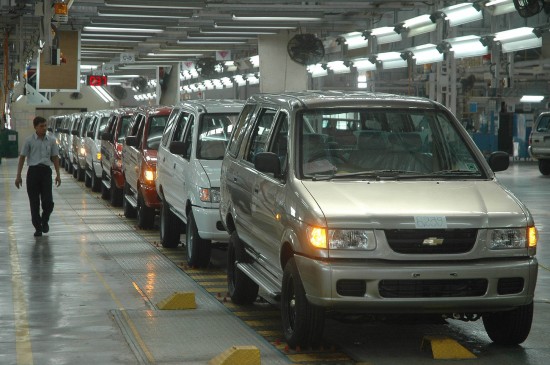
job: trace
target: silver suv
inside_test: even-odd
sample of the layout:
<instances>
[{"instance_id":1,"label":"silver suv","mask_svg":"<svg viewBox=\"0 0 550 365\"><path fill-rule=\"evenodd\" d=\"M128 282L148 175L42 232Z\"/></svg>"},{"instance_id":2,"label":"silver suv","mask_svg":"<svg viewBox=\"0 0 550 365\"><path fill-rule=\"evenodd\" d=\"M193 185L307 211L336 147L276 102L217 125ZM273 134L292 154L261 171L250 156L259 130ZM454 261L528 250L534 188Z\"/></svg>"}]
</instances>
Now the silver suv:
<instances>
[{"instance_id":1,"label":"silver suv","mask_svg":"<svg viewBox=\"0 0 550 365\"><path fill-rule=\"evenodd\" d=\"M533 313L533 301L538 265L535 257L537 233L532 216L524 204L498 183L493 171L506 170L510 161L506 152L493 152L486 160L463 127L445 107L428 99L371 93L319 92L310 91L272 95L262 94L249 98L233 132L221 168L220 215L230 237L228 248L228 285L232 302L246 305L256 299L260 287L269 295L280 301L283 329L287 343L292 347L313 345L319 342L323 332L325 312L402 313L431 313L468 321L482 318L487 333L494 342L511 346L523 342L529 334Z\"/></svg>"},{"instance_id":2,"label":"silver suv","mask_svg":"<svg viewBox=\"0 0 550 365\"><path fill-rule=\"evenodd\" d=\"M542 175L550 175L550 112L543 112L537 117L529 139L529 146L528 148L530 155L538 160L539 168Z\"/></svg>"},{"instance_id":3,"label":"silver suv","mask_svg":"<svg viewBox=\"0 0 550 365\"><path fill-rule=\"evenodd\" d=\"M158 151L156 189L162 200L160 223L160 240L163 247L177 247L180 242L181 227L186 226L185 245L187 249L187 260L189 265L197 267L207 266L210 262L212 241L227 243L229 237L220 220L219 210L219 181L221 165L226 145L236 120L244 104L244 101L228 100L188 100L173 108Z\"/></svg>"}]
</instances>

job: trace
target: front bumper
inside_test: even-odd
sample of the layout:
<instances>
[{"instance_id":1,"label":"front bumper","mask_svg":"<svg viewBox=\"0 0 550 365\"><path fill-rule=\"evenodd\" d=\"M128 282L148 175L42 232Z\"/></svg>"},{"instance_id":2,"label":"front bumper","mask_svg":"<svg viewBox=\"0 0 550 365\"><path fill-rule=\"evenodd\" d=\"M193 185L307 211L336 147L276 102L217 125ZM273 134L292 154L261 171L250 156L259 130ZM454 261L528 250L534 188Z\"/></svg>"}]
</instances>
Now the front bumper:
<instances>
[{"instance_id":1,"label":"front bumper","mask_svg":"<svg viewBox=\"0 0 550 365\"><path fill-rule=\"evenodd\" d=\"M141 184L141 192L144 199L145 205L148 207L156 209L160 209L161 207L161 201L157 193L155 186L150 186L145 184Z\"/></svg>"},{"instance_id":2,"label":"front bumper","mask_svg":"<svg viewBox=\"0 0 550 365\"><path fill-rule=\"evenodd\" d=\"M220 215L218 208L204 208L196 206L193 206L193 216L195 220L200 238L221 242L229 242L229 235L227 231L218 229L223 227Z\"/></svg>"},{"instance_id":3,"label":"front bumper","mask_svg":"<svg viewBox=\"0 0 550 365\"><path fill-rule=\"evenodd\" d=\"M342 260L327 262L301 256L295 256L305 290L309 301L316 305L338 310L387 313L437 313L462 312L482 312L507 309L530 303L533 299L538 270L538 264L535 258L488 260L479 260L472 262L397 262L378 260ZM444 280L450 282L454 280L469 281L467 280L487 279L487 289L482 294L473 296L449 296L441 297L422 287L423 283ZM413 297L390 297L381 295L379 288L382 280L398 280L404 283L411 283L414 288L420 287L420 294L424 289L426 294ZM365 283L366 289L362 296L345 296L337 293L337 283L340 281ZM523 278L523 287L516 294L498 294L498 281L505 278Z\"/></svg>"}]
</instances>

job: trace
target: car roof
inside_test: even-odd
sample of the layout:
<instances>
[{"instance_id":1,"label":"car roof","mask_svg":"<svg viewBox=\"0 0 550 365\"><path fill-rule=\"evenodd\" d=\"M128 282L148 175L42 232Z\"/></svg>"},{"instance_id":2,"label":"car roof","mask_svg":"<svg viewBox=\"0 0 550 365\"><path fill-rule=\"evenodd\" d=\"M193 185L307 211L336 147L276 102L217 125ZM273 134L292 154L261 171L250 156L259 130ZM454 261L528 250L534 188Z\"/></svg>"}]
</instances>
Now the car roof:
<instances>
[{"instance_id":1,"label":"car roof","mask_svg":"<svg viewBox=\"0 0 550 365\"><path fill-rule=\"evenodd\" d=\"M204 113L223 113L225 112L236 113L240 112L245 103L245 100L223 99L206 99L204 100L187 100L180 103L178 107L182 108L191 109L197 112Z\"/></svg>"},{"instance_id":2,"label":"car roof","mask_svg":"<svg viewBox=\"0 0 550 365\"><path fill-rule=\"evenodd\" d=\"M257 94L250 97L247 102L257 102L270 103L287 106L291 109L300 109L305 108L355 106L374 107L385 108L390 107L394 108L398 107L405 108L411 107L424 108L444 108L441 104L426 98L397 95L392 94L363 91L325 91L311 90L307 91L285 92L276 94L264 93Z\"/></svg>"}]
</instances>

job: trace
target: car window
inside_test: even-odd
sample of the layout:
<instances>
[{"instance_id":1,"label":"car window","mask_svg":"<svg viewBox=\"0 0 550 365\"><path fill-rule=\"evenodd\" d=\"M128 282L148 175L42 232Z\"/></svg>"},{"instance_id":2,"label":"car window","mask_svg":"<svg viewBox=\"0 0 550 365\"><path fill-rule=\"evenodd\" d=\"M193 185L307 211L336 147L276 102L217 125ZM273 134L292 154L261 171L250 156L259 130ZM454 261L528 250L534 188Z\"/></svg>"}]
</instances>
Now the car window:
<instances>
[{"instance_id":1,"label":"car window","mask_svg":"<svg viewBox=\"0 0 550 365\"><path fill-rule=\"evenodd\" d=\"M168 120L167 125L163 133L163 135L161 141L161 145L163 146L167 146L171 133L178 118L179 113L179 109L174 108L171 113Z\"/></svg>"},{"instance_id":2,"label":"car window","mask_svg":"<svg viewBox=\"0 0 550 365\"><path fill-rule=\"evenodd\" d=\"M110 118L106 116L101 118L98 129L98 136L102 136L100 135L105 131L108 124Z\"/></svg>"},{"instance_id":3,"label":"car window","mask_svg":"<svg viewBox=\"0 0 550 365\"><path fill-rule=\"evenodd\" d=\"M123 116L121 119L120 123L121 125L117 140L118 143L122 143L128 132L130 124L132 120L132 116Z\"/></svg>"},{"instance_id":4,"label":"car window","mask_svg":"<svg viewBox=\"0 0 550 365\"><path fill-rule=\"evenodd\" d=\"M187 143L187 149L184 155L183 156L184 158L189 159L190 158L193 144L193 135L195 126L195 122L194 115L190 115L188 120L187 123L187 127L182 141Z\"/></svg>"},{"instance_id":5,"label":"car window","mask_svg":"<svg viewBox=\"0 0 550 365\"><path fill-rule=\"evenodd\" d=\"M223 159L227 143L233 126L239 114L235 113L233 114L203 114L198 126L197 155L197 159L219 160Z\"/></svg>"},{"instance_id":6,"label":"car window","mask_svg":"<svg viewBox=\"0 0 550 365\"><path fill-rule=\"evenodd\" d=\"M276 110L272 109L262 109L260 112L253 128L251 136L249 140L249 145L246 160L253 162L256 155L258 153L266 151L266 146L271 129L273 125Z\"/></svg>"},{"instance_id":7,"label":"car window","mask_svg":"<svg viewBox=\"0 0 550 365\"><path fill-rule=\"evenodd\" d=\"M172 141L178 141L178 142L182 141L183 137L183 133L191 115L187 112L182 112L179 116L176 124L174 134L172 138Z\"/></svg>"},{"instance_id":8,"label":"car window","mask_svg":"<svg viewBox=\"0 0 550 365\"><path fill-rule=\"evenodd\" d=\"M299 169L305 177L311 177L319 174L332 175L356 173L370 171L396 171L404 173L435 173L439 171L459 170L471 173L469 177L480 177L482 171L471 148L457 128L461 128L446 113L420 110L390 109L381 110L357 109L319 109L303 111L296 116L299 126Z\"/></svg>"},{"instance_id":9,"label":"car window","mask_svg":"<svg viewBox=\"0 0 550 365\"><path fill-rule=\"evenodd\" d=\"M159 116L151 116L148 125L149 129L147 135L146 148L149 149L158 150L162 136L168 120L168 115L161 115Z\"/></svg>"},{"instance_id":10,"label":"car window","mask_svg":"<svg viewBox=\"0 0 550 365\"><path fill-rule=\"evenodd\" d=\"M237 122L234 128L229 142L228 149L228 153L232 156L236 157L237 155L246 132L246 127L252 116L256 106L252 104L247 104L243 109L240 114Z\"/></svg>"},{"instance_id":11,"label":"car window","mask_svg":"<svg viewBox=\"0 0 550 365\"><path fill-rule=\"evenodd\" d=\"M537 124L536 129L537 132L550 132L550 115L544 115L542 116L541 116Z\"/></svg>"},{"instance_id":12,"label":"car window","mask_svg":"<svg viewBox=\"0 0 550 365\"><path fill-rule=\"evenodd\" d=\"M288 123L288 115L285 113L280 113L277 119L277 123L273 135L273 140L270 147L268 151L274 153L278 156L281 166L281 175L285 175L288 168L288 134L289 130Z\"/></svg>"}]
</instances>

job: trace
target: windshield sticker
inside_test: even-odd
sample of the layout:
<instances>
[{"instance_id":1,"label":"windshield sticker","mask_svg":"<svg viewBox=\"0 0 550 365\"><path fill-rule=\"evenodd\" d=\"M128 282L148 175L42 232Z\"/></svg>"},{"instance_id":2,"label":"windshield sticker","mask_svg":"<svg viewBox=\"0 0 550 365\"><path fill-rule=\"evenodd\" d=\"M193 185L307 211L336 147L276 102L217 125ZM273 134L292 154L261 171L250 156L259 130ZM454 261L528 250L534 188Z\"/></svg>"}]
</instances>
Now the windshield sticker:
<instances>
[{"instance_id":1,"label":"windshield sticker","mask_svg":"<svg viewBox=\"0 0 550 365\"><path fill-rule=\"evenodd\" d=\"M415 228L420 229L443 229L447 228L446 216L415 216Z\"/></svg>"}]
</instances>

